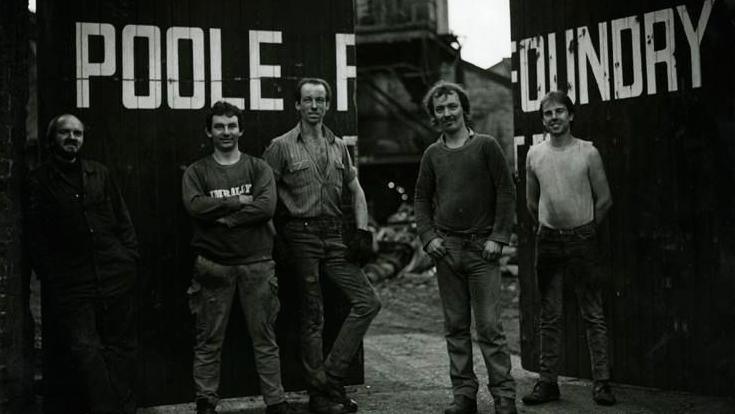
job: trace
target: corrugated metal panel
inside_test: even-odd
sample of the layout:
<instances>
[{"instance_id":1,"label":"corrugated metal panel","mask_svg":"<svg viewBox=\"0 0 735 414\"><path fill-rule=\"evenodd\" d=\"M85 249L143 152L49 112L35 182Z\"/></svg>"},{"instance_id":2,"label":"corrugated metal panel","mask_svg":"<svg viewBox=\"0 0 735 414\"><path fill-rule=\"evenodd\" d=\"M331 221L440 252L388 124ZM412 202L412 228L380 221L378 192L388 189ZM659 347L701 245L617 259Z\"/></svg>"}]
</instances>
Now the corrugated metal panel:
<instances>
[{"instance_id":1,"label":"corrugated metal panel","mask_svg":"<svg viewBox=\"0 0 735 414\"><path fill-rule=\"evenodd\" d=\"M204 133L204 116L220 84L223 96L242 99L246 110L242 149L259 156L272 138L290 129L297 122L293 96L296 80L307 75L327 78L334 90L331 112L326 122L342 135L357 136L353 76L341 69L355 64L352 1L322 0L305 3L296 0L218 1L191 0L61 1L39 0L39 64L40 118L43 123L60 112L76 112L89 127L84 153L109 165L121 188L140 238L143 258L140 288L141 402L148 405L193 399L191 376L192 327L185 294L190 279L189 220L181 204L180 179L185 166L211 151ZM242 316L234 311L223 358L222 396L258 393L258 384ZM284 271L280 272L282 308L278 329L286 389L302 388L297 348L294 286ZM332 298L327 317L327 339L335 336L333 327L344 315L344 301L332 290L327 291ZM355 363L351 381L361 381L363 367L358 359ZM221 57L221 78L212 62L213 56ZM126 94L125 84L134 86ZM173 43L174 35L184 39Z\"/></svg>"},{"instance_id":2,"label":"corrugated metal panel","mask_svg":"<svg viewBox=\"0 0 735 414\"><path fill-rule=\"evenodd\" d=\"M730 2L706 0L609 1L537 1L519 0L511 2L516 140L519 189L525 187L525 156L531 142L543 132L537 107L539 98L555 85L565 90L571 85L577 106L573 134L593 141L602 154L615 204L604 228L602 246L607 258L603 271L610 276L605 292L613 361L613 376L616 381L712 394L733 395L735 379L735 309L732 305L735 294L735 166L735 50L734 5ZM523 366L537 369L537 313L539 306L535 279L533 238L523 192L519 190L520 258ZM564 372L571 375L590 376L583 326L571 295L564 298L567 311Z\"/></svg>"}]
</instances>

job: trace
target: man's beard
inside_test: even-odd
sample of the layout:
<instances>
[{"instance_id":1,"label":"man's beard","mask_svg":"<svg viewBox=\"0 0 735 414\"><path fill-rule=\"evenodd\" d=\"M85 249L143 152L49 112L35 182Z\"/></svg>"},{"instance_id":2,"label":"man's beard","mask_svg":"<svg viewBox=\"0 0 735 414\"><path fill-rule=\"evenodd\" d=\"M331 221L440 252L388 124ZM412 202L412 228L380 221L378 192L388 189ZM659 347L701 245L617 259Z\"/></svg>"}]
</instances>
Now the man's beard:
<instances>
[{"instance_id":1,"label":"man's beard","mask_svg":"<svg viewBox=\"0 0 735 414\"><path fill-rule=\"evenodd\" d=\"M75 149L71 150L66 150L62 145L56 144L54 146L54 153L60 158L67 161L74 161L77 157L79 150L79 148L75 146Z\"/></svg>"}]
</instances>

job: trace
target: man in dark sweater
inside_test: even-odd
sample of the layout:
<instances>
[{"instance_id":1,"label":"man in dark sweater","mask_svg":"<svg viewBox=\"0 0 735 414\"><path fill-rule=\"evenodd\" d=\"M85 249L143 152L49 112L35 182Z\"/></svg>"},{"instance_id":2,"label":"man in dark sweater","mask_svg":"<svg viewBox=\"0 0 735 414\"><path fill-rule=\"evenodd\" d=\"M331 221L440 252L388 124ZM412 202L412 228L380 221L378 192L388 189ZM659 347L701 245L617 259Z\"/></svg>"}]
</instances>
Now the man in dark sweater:
<instances>
[{"instance_id":1,"label":"man in dark sweater","mask_svg":"<svg viewBox=\"0 0 735 414\"><path fill-rule=\"evenodd\" d=\"M125 204L107 168L100 163L78 157L85 138L85 125L75 115L63 114L51 120L46 133L52 155L47 162L30 174L27 186L28 202L26 214L29 254L42 286L44 369L44 413L76 414L81 413L134 413L136 405L133 390L136 368L135 282L139 255L136 234Z\"/></svg>"},{"instance_id":2,"label":"man in dark sweater","mask_svg":"<svg viewBox=\"0 0 735 414\"><path fill-rule=\"evenodd\" d=\"M515 383L510 374L511 367L510 358L500 320L500 274L498 261L504 245L509 241L514 211L514 189L509 170L501 148L493 137L471 131L470 106L466 92L456 84L440 81L425 94L424 105L433 122L443 132L438 140L427 148L423 155L415 192L415 210L419 235L426 251L436 263L439 289L445 317L445 334L450 361L450 374L454 397L452 404L445 410L445 414L468 414L477 412L476 396L478 389L478 381L473 368L471 327L471 310L474 311L478 340L489 376L489 389L494 399L496 413L505 414L516 413L515 398Z\"/></svg>"},{"instance_id":3,"label":"man in dark sweater","mask_svg":"<svg viewBox=\"0 0 735 414\"><path fill-rule=\"evenodd\" d=\"M193 220L192 248L196 254L191 285L188 291L191 310L196 320L196 344L194 350L193 372L198 414L213 414L218 401L221 351L230 310L237 290L253 344L261 391L267 407L266 413L291 413L292 409L286 401L281 381L279 350L275 337L274 324L280 308L275 267L271 255L274 235L272 221L276 203L276 190L272 172L266 162L239 151L238 139L242 136L243 115L238 108L223 101L214 104L206 120L205 132L212 141L213 153L199 160L187 168L182 179L183 204Z\"/></svg>"}]
</instances>

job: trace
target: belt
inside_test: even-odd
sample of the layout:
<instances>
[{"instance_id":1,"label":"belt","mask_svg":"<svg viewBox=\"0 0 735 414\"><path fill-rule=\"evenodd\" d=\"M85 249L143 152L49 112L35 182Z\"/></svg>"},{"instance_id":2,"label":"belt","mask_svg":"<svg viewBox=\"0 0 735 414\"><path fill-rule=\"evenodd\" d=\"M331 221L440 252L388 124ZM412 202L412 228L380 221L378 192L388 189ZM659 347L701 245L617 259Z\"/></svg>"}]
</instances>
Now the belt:
<instances>
[{"instance_id":1,"label":"belt","mask_svg":"<svg viewBox=\"0 0 735 414\"><path fill-rule=\"evenodd\" d=\"M492 231L475 232L471 233L460 232L441 230L436 230L436 233L443 237L450 237L473 241L478 240L483 240L488 238L492 233Z\"/></svg>"},{"instance_id":2,"label":"belt","mask_svg":"<svg viewBox=\"0 0 735 414\"><path fill-rule=\"evenodd\" d=\"M289 216L284 220L291 222L291 221L304 222L341 222L343 219L340 217L326 216L304 217L297 217Z\"/></svg>"},{"instance_id":3,"label":"belt","mask_svg":"<svg viewBox=\"0 0 735 414\"><path fill-rule=\"evenodd\" d=\"M593 221L586 224L579 226L571 228L560 229L552 228L542 225L540 225L539 230L539 234L541 233L557 235L564 236L577 234L581 230L595 229L597 224Z\"/></svg>"},{"instance_id":4,"label":"belt","mask_svg":"<svg viewBox=\"0 0 735 414\"><path fill-rule=\"evenodd\" d=\"M289 217L285 220L287 224L288 223L301 223L305 225L340 225L343 223L343 219L339 217L323 216L318 217Z\"/></svg>"}]
</instances>

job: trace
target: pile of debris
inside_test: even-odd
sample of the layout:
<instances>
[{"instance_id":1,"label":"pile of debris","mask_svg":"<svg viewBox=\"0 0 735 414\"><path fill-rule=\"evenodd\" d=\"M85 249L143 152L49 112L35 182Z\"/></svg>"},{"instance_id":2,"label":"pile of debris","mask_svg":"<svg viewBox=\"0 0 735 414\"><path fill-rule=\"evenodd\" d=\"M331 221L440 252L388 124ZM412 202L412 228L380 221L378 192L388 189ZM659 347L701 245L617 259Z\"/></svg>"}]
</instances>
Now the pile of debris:
<instances>
[{"instance_id":1,"label":"pile of debris","mask_svg":"<svg viewBox=\"0 0 735 414\"><path fill-rule=\"evenodd\" d=\"M363 270L371 282L375 283L406 274L419 274L428 273L432 276L435 272L434 263L424 250L417 233L416 225L413 208L409 203L403 203L396 212L388 218L387 224L373 228L376 255L374 260L363 266ZM502 276L516 278L518 274L518 268L516 258L516 245L512 242L518 239L513 236L510 246L505 246L500 262Z\"/></svg>"}]
</instances>

